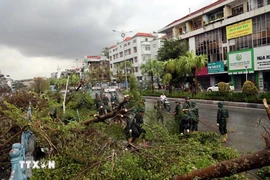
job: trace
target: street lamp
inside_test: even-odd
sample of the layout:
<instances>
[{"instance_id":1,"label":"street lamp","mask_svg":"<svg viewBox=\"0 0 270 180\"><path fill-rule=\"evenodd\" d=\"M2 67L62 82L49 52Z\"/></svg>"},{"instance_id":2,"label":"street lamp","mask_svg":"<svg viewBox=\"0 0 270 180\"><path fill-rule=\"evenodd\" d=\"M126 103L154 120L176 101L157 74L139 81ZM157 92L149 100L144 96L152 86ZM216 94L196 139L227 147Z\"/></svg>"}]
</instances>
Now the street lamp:
<instances>
[{"instance_id":1,"label":"street lamp","mask_svg":"<svg viewBox=\"0 0 270 180\"><path fill-rule=\"evenodd\" d=\"M247 80L247 66L248 68L247 64L245 67L246 71L245 70L246 74L246 82Z\"/></svg>"},{"instance_id":2,"label":"street lamp","mask_svg":"<svg viewBox=\"0 0 270 180\"><path fill-rule=\"evenodd\" d=\"M120 33L122 38L123 38L123 57L125 64L125 71L124 69L125 73L125 80L126 84L125 85L127 91L128 89L127 74L126 62L125 57L125 47L124 42L126 34L126 33L130 33L133 31L129 31L125 32L123 31L111 30L114 32Z\"/></svg>"}]
</instances>

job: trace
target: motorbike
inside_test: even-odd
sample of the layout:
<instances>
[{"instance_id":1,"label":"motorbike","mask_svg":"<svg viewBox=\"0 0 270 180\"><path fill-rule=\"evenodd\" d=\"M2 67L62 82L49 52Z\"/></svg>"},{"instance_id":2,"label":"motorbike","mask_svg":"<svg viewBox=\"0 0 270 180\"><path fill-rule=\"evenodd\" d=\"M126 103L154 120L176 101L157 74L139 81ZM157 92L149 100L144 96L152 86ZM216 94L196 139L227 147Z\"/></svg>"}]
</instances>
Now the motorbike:
<instances>
[{"instance_id":1,"label":"motorbike","mask_svg":"<svg viewBox=\"0 0 270 180\"><path fill-rule=\"evenodd\" d=\"M171 107L169 102L166 97L163 102L163 107L164 111L166 109L169 113L171 109Z\"/></svg>"}]
</instances>

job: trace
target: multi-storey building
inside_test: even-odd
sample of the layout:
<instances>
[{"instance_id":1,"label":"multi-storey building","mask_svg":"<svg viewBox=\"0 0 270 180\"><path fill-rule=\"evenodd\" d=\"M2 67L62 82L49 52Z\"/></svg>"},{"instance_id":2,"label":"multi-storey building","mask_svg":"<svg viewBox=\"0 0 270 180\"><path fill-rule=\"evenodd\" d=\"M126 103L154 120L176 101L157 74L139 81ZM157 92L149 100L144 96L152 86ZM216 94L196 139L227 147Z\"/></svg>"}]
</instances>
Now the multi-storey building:
<instances>
[{"instance_id":1,"label":"multi-storey building","mask_svg":"<svg viewBox=\"0 0 270 180\"><path fill-rule=\"evenodd\" d=\"M84 66L83 69L84 74L88 76L89 80L92 82L98 83L105 82L109 82L110 80L110 63L108 58L104 56L86 56L83 63Z\"/></svg>"},{"instance_id":2,"label":"multi-storey building","mask_svg":"<svg viewBox=\"0 0 270 180\"><path fill-rule=\"evenodd\" d=\"M221 81L230 82L234 84L236 89L240 89L244 81L249 80L253 81L261 90L269 89L270 85L270 0L219 0L211 4L187 15L171 23L158 31L161 33L166 33L167 37L178 37L188 40L190 50L194 50L197 55L204 54L208 55L208 63L206 67L198 72L199 80L202 84L205 87Z\"/></svg>"},{"instance_id":3,"label":"multi-storey building","mask_svg":"<svg viewBox=\"0 0 270 180\"><path fill-rule=\"evenodd\" d=\"M148 59L152 58L156 58L157 52L158 50L162 45L161 39L158 34L142 33L137 33L132 37L128 37L124 39L124 40L116 45L111 46L109 50L110 67L113 74L112 79L116 81L116 71L119 66L121 62L129 61L132 65L132 69L127 69L127 73L133 73L136 77L138 81L143 80L143 81L147 79L146 75L143 79L143 76L140 69L140 66L145 63Z\"/></svg>"}]
</instances>

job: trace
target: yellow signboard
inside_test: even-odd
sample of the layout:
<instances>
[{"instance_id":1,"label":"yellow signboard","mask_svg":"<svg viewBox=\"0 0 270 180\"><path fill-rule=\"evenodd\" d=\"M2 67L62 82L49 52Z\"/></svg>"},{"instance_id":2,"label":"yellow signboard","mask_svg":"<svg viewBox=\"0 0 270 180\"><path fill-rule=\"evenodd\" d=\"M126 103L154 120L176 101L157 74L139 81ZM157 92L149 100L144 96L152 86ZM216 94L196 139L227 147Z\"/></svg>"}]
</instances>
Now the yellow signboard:
<instances>
[{"instance_id":1,"label":"yellow signboard","mask_svg":"<svg viewBox=\"0 0 270 180\"><path fill-rule=\"evenodd\" d=\"M247 35L252 34L252 19L248 19L250 20L246 20L232 25L226 27L226 32L228 41L230 39L232 39L238 37Z\"/></svg>"}]
</instances>

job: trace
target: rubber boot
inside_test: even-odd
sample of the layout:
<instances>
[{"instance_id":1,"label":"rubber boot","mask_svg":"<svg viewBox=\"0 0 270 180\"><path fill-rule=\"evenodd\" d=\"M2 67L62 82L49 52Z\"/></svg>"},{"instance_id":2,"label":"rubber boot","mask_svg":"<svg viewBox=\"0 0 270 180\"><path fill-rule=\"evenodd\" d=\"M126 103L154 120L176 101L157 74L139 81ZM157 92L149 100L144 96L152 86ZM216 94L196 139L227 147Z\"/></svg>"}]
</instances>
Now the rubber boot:
<instances>
[{"instance_id":1,"label":"rubber boot","mask_svg":"<svg viewBox=\"0 0 270 180\"><path fill-rule=\"evenodd\" d=\"M224 136L227 141L228 139L228 134L225 134Z\"/></svg>"},{"instance_id":2,"label":"rubber boot","mask_svg":"<svg viewBox=\"0 0 270 180\"><path fill-rule=\"evenodd\" d=\"M227 142L226 136L224 134L222 137L222 141L220 142L225 143Z\"/></svg>"}]
</instances>

